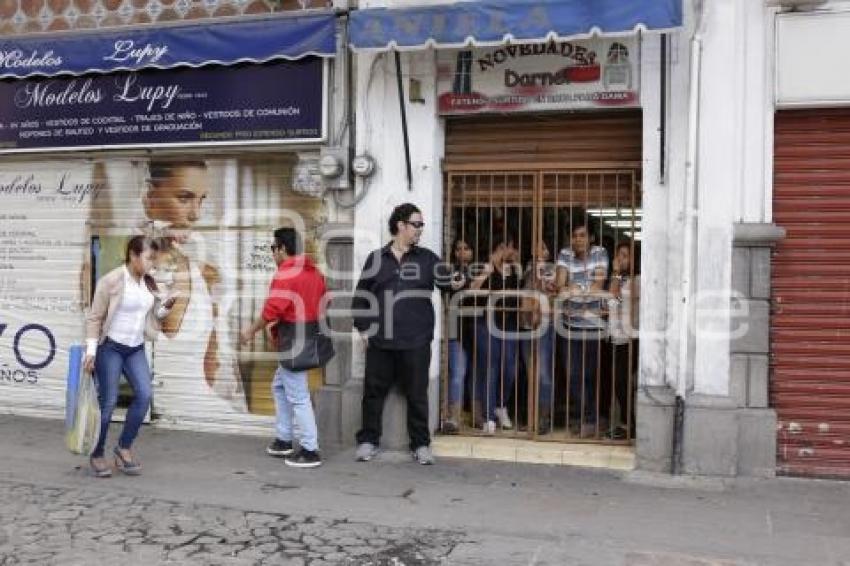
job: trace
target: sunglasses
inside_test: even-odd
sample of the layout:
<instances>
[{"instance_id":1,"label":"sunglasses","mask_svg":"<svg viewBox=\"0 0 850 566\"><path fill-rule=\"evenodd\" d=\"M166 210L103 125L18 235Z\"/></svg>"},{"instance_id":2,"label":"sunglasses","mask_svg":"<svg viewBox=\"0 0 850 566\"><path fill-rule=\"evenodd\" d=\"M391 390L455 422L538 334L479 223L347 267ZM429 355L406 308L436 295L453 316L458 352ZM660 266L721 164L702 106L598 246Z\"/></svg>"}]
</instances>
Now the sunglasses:
<instances>
[{"instance_id":1,"label":"sunglasses","mask_svg":"<svg viewBox=\"0 0 850 566\"><path fill-rule=\"evenodd\" d=\"M422 221L406 221L407 224L412 226L417 229L420 229L424 227L425 223Z\"/></svg>"}]
</instances>

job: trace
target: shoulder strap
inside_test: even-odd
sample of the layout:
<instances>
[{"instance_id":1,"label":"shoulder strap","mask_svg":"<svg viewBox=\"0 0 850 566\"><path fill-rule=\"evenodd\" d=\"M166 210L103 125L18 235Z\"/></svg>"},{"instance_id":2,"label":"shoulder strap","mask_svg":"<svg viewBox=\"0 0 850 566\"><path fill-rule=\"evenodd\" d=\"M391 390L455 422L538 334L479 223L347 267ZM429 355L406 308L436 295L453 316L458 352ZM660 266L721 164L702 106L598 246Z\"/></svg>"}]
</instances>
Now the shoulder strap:
<instances>
[{"instance_id":1,"label":"shoulder strap","mask_svg":"<svg viewBox=\"0 0 850 566\"><path fill-rule=\"evenodd\" d=\"M158 288L156 282L152 276L148 274L143 275L143 279L149 291L153 293L158 293Z\"/></svg>"}]
</instances>

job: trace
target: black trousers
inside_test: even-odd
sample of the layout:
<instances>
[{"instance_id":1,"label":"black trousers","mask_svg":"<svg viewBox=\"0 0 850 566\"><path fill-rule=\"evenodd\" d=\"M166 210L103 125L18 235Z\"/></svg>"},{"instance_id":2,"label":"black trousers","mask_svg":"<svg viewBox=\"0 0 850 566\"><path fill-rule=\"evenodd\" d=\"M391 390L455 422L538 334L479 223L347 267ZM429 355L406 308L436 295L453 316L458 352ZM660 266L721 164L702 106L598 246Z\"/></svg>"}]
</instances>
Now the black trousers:
<instances>
[{"instance_id":1,"label":"black trousers","mask_svg":"<svg viewBox=\"0 0 850 566\"><path fill-rule=\"evenodd\" d=\"M630 427L634 435L635 419L635 395L637 387L637 380L639 340L633 340L626 344L616 344L606 341L603 353L603 368L601 381L600 398L601 412L604 417L609 418L612 410L611 399L612 388L620 407L623 424L627 422L627 411L631 409L631 418Z\"/></svg>"},{"instance_id":2,"label":"black trousers","mask_svg":"<svg viewBox=\"0 0 850 566\"><path fill-rule=\"evenodd\" d=\"M382 417L385 398L393 385L397 384L407 400L407 422L411 450L430 445L430 433L428 423L429 404L428 397L429 367L432 347L428 344L414 349L395 350L376 348L371 345L367 347L366 356L364 391L362 401L362 429L356 434L357 444L367 442L378 446L382 433Z\"/></svg>"}]
</instances>

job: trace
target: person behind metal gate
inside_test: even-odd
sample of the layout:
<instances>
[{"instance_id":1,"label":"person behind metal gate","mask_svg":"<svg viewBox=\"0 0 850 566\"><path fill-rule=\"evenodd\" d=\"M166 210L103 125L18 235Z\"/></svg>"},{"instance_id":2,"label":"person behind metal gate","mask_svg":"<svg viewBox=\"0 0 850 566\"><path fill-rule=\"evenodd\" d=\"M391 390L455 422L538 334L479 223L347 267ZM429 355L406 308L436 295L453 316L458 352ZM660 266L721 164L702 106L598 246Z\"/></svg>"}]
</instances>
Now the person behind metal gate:
<instances>
[{"instance_id":1,"label":"person behind metal gate","mask_svg":"<svg viewBox=\"0 0 850 566\"><path fill-rule=\"evenodd\" d=\"M420 209L411 202L394 207L388 222L392 240L385 246L371 252L367 258L352 301L354 326L367 341L364 388L362 400L362 425L356 436L357 444L356 457L358 461L369 461L377 455L382 433L382 417L385 398L393 384L398 384L407 401L407 425L410 438L410 449L414 460L423 465L434 464L434 459L430 447L428 387L431 349L435 325L435 313L432 297L435 287L445 290L451 288L451 269L432 251L418 245L425 225Z\"/></svg>"},{"instance_id":2,"label":"person behind metal gate","mask_svg":"<svg viewBox=\"0 0 850 566\"><path fill-rule=\"evenodd\" d=\"M640 276L639 248L637 244L624 239L616 245L609 288L611 296L609 300L609 331L606 346L606 354L603 359L609 367L603 375L612 376L602 382L608 386L601 395L603 407L610 404L611 386L613 388L619 410L619 418L617 425L612 417L609 435L616 440L633 438L635 433L635 421L634 417L637 367L639 346L638 339L639 316Z\"/></svg>"},{"instance_id":3,"label":"person behind metal gate","mask_svg":"<svg viewBox=\"0 0 850 566\"><path fill-rule=\"evenodd\" d=\"M514 236L510 234L493 242L489 258L481 273L475 276L469 285L471 290L487 290L492 294L486 301L486 313L476 319L475 327L476 373L476 394L474 412L482 411L478 425L485 434L491 435L495 433L497 426L502 429L510 429L514 426L508 413L507 402L513 391L519 368L518 350L520 293L522 286L522 270Z\"/></svg>"},{"instance_id":4,"label":"person behind metal gate","mask_svg":"<svg viewBox=\"0 0 850 566\"><path fill-rule=\"evenodd\" d=\"M469 301L458 295L469 287L470 280L470 267L473 257L473 250L463 238L457 237L451 245L452 285L448 300L458 314L450 316L447 343L448 361L447 413L444 417L441 429L445 434L456 434L460 427L469 366L469 355L474 334L473 318L460 312Z\"/></svg>"},{"instance_id":5,"label":"person behind metal gate","mask_svg":"<svg viewBox=\"0 0 850 566\"><path fill-rule=\"evenodd\" d=\"M537 295L523 297L520 319L520 326L526 331L535 331L536 336L522 339L520 346L520 352L526 372L529 394L536 393L537 401L537 432L542 435L551 432L552 427L555 336L554 319L551 315L549 303L551 297L556 291L556 267L550 260L550 250L543 239L537 241L534 251L534 256L528 263L525 271L523 287L529 291L534 291Z\"/></svg>"},{"instance_id":6,"label":"person behind metal gate","mask_svg":"<svg viewBox=\"0 0 850 566\"><path fill-rule=\"evenodd\" d=\"M593 232L591 228L591 219L583 214L572 223L570 231L570 245L559 252L557 259L557 285L560 290L567 292L568 298L566 306L566 328L557 328L560 335L565 339L564 360L568 373L571 406L567 413L572 413L579 422L579 434L583 437L596 435L598 418L597 391L599 347L606 325L602 315L602 299L606 294L603 288L607 278L608 266L608 253L604 247L593 245Z\"/></svg>"},{"instance_id":7,"label":"person behind metal gate","mask_svg":"<svg viewBox=\"0 0 850 566\"><path fill-rule=\"evenodd\" d=\"M284 227L275 230L271 249L277 268L260 317L248 328L243 331L241 337L243 344L249 343L257 332L268 326L272 326L273 337L281 352L281 358L273 379L272 386L276 418L276 439L266 448L269 455L284 458L285 465L301 468L312 468L322 464L319 448L317 427L308 385L307 369L323 366L333 354L329 338L322 335L319 327L326 287L324 278L310 258L302 253L301 239L294 228ZM301 449L296 451L293 443L296 439ZM313 352L316 359L308 360ZM295 439L296 429L301 436Z\"/></svg>"},{"instance_id":8,"label":"person behind metal gate","mask_svg":"<svg viewBox=\"0 0 850 566\"><path fill-rule=\"evenodd\" d=\"M151 373L145 350L145 340L156 340L163 320L169 313L175 302L175 296L167 297L161 293L149 272L153 268L154 257L159 248L156 242L144 236L134 236L127 242L124 264L106 274L98 280L91 306L86 317L86 337L87 347L84 363L85 372L94 372L97 385L101 417L100 435L90 458L91 470L95 477L104 478L112 475L112 468L103 456L109 425L118 399L120 376L124 373L134 393L119 440L113 451L115 467L129 476L141 474L141 465L131 449L149 407L151 398Z\"/></svg>"}]
</instances>

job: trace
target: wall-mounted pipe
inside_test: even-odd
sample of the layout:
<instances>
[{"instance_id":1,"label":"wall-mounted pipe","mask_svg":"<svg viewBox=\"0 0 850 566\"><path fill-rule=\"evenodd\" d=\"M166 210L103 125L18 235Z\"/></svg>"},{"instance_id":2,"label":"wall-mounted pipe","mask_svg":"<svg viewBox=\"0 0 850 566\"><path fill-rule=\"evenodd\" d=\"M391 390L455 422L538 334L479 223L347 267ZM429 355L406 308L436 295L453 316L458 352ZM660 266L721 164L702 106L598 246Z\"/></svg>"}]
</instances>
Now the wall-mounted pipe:
<instances>
[{"instance_id":1,"label":"wall-mounted pipe","mask_svg":"<svg viewBox=\"0 0 850 566\"><path fill-rule=\"evenodd\" d=\"M690 44L690 76L688 110L685 195L684 202L684 232L683 261L681 281L681 304L677 382L675 412L673 420L671 464L671 473L680 474L684 439L685 400L693 384L690 330L694 313L693 295L695 286L695 258L697 250L698 182L699 131L700 109L700 88L702 57L702 46L705 18L703 0L695 0L694 5L694 31Z\"/></svg>"},{"instance_id":2,"label":"wall-mounted pipe","mask_svg":"<svg viewBox=\"0 0 850 566\"><path fill-rule=\"evenodd\" d=\"M397 85L399 100L405 155L408 190L412 192L412 171L406 111L400 55L398 51L394 51L397 80Z\"/></svg>"},{"instance_id":3,"label":"wall-mounted pipe","mask_svg":"<svg viewBox=\"0 0 850 566\"><path fill-rule=\"evenodd\" d=\"M700 103L700 89L704 16L703 2L699 0L694 3L695 30L691 41L689 99L686 163L686 174L684 208L684 228L683 261L681 280L681 306L678 369L676 392L684 398L689 388L690 345L690 330L693 315L694 267L697 243L696 235L698 210L698 166Z\"/></svg>"}]
</instances>

